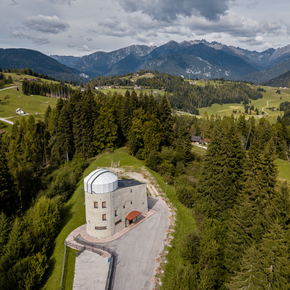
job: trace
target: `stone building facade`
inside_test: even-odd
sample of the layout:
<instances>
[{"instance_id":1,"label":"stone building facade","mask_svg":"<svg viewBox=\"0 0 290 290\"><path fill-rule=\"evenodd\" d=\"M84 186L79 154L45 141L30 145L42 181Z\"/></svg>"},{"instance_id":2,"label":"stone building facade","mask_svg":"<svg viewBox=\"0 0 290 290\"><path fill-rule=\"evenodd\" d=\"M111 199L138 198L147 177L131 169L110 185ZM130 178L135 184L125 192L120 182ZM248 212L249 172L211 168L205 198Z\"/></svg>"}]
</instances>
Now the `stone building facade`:
<instances>
[{"instance_id":1,"label":"stone building facade","mask_svg":"<svg viewBox=\"0 0 290 290\"><path fill-rule=\"evenodd\" d=\"M86 211L86 223L87 233L91 236L97 238L108 238L137 220L148 211L146 184L141 183L132 179L124 180L118 180L118 177L113 173L107 170L101 169L97 169L84 178L85 201Z\"/></svg>"}]
</instances>

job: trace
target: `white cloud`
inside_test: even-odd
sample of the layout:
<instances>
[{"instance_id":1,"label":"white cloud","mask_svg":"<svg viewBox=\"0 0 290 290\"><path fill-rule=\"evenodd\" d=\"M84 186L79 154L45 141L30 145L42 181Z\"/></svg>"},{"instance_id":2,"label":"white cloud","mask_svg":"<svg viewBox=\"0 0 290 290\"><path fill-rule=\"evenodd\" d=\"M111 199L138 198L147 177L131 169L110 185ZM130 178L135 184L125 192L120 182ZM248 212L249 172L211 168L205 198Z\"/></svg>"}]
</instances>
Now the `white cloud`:
<instances>
[{"instance_id":1,"label":"white cloud","mask_svg":"<svg viewBox=\"0 0 290 290\"><path fill-rule=\"evenodd\" d=\"M32 41L33 43L37 45L41 45L48 44L49 42L49 40L45 38L40 38L34 37L28 34L24 33L20 31L13 31L12 33L13 37L18 38L24 39L28 39Z\"/></svg>"},{"instance_id":2,"label":"white cloud","mask_svg":"<svg viewBox=\"0 0 290 290\"><path fill-rule=\"evenodd\" d=\"M70 27L68 23L62 21L56 16L51 16L37 15L39 16L35 16L27 17L23 22L26 27L32 30L44 33L55 34L57 34L65 31Z\"/></svg>"}]
</instances>

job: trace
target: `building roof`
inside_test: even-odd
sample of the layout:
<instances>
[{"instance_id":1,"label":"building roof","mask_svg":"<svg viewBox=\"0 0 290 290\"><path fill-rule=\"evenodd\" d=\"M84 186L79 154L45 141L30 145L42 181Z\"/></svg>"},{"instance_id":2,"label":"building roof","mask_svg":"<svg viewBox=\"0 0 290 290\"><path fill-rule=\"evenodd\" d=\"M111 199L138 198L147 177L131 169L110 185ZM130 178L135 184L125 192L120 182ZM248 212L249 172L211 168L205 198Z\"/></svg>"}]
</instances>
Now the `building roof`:
<instances>
[{"instance_id":1,"label":"building roof","mask_svg":"<svg viewBox=\"0 0 290 290\"><path fill-rule=\"evenodd\" d=\"M122 180L118 180L118 188L121 188L130 187L142 184L142 183L139 182L133 179L120 179Z\"/></svg>"},{"instance_id":2,"label":"building roof","mask_svg":"<svg viewBox=\"0 0 290 290\"><path fill-rule=\"evenodd\" d=\"M191 138L192 142L201 142L201 136L192 136Z\"/></svg>"},{"instance_id":3,"label":"building roof","mask_svg":"<svg viewBox=\"0 0 290 290\"><path fill-rule=\"evenodd\" d=\"M84 189L86 192L93 193L104 193L111 192L117 189L118 187L118 177L113 173L108 170L102 169L97 169L84 178Z\"/></svg>"},{"instance_id":4,"label":"building roof","mask_svg":"<svg viewBox=\"0 0 290 290\"><path fill-rule=\"evenodd\" d=\"M133 219L141 214L142 213L137 211L133 211L129 213L126 217L127 220L133 220Z\"/></svg>"}]
</instances>

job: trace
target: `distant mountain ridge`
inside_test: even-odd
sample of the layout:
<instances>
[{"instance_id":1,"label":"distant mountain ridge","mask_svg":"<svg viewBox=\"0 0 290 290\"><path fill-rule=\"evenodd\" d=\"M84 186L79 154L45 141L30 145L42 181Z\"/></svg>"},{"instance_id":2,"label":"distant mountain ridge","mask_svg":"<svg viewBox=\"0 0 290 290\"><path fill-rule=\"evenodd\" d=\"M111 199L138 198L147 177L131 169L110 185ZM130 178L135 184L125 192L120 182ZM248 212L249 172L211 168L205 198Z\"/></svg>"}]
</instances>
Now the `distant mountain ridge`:
<instances>
[{"instance_id":1,"label":"distant mountain ridge","mask_svg":"<svg viewBox=\"0 0 290 290\"><path fill-rule=\"evenodd\" d=\"M29 68L37 73L48 75L53 77L59 79L70 81L76 81L76 83L85 82L89 80L80 76L81 72L76 69L64 65L55 60L48 56L38 51L27 49L19 49L15 48L7 49L0 49L0 66L2 70L14 68L20 69Z\"/></svg>"},{"instance_id":2,"label":"distant mountain ridge","mask_svg":"<svg viewBox=\"0 0 290 290\"><path fill-rule=\"evenodd\" d=\"M172 41L158 47L142 45L133 45L110 52L99 51L79 58L72 59L72 57L58 56L52 56L52 57L69 66L94 77L102 75L107 76L135 72L141 69L157 70L166 73L180 75L186 75L192 78L222 78L237 80L254 76L254 82L264 82L265 80L263 71L284 61L290 60L290 45L282 48L275 49L271 48L261 52L245 50L238 47L229 46L216 42L208 42L205 40L182 41L180 43ZM267 75L268 80L277 75Z\"/></svg>"},{"instance_id":3,"label":"distant mountain ridge","mask_svg":"<svg viewBox=\"0 0 290 290\"><path fill-rule=\"evenodd\" d=\"M172 41L160 46L132 45L110 52L98 51L82 57L52 55L49 57L36 51L21 49L0 49L0 66L2 69L15 67L20 68L28 67L35 71L68 81L77 79L77 83L88 81L89 78L100 76L106 76L124 74L131 72L136 72L141 69L155 70L173 75L181 75L192 78L222 78L234 80L245 80L257 83L263 83L287 72L290 70L290 45L276 49L271 48L262 52L252 51L233 46L229 46L216 42L208 42L205 40L193 40L180 42Z\"/></svg>"}]
</instances>

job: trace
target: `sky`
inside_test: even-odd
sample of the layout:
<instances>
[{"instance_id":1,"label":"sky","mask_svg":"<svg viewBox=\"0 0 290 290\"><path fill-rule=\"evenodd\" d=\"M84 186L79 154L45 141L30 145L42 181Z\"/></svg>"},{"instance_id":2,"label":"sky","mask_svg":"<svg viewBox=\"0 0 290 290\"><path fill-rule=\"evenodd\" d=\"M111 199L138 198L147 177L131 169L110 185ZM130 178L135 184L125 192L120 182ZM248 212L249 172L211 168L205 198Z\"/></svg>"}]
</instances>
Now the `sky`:
<instances>
[{"instance_id":1,"label":"sky","mask_svg":"<svg viewBox=\"0 0 290 290\"><path fill-rule=\"evenodd\" d=\"M37 50L48 55L66 55L81 56L90 54L97 51L113 51L134 44L138 45L159 46L173 40L178 42L204 39L210 42L214 41L251 50L262 51L272 47L279 48L290 44L290 20L289 16L290 0L149 0L10 0L0 0L0 48L25 48Z\"/></svg>"}]
</instances>

